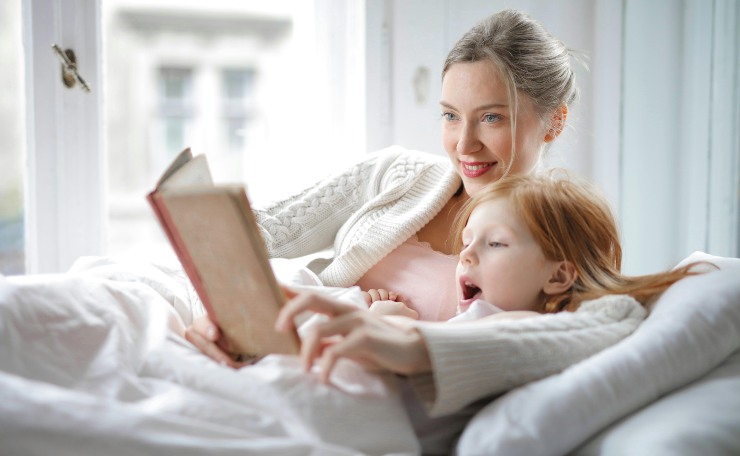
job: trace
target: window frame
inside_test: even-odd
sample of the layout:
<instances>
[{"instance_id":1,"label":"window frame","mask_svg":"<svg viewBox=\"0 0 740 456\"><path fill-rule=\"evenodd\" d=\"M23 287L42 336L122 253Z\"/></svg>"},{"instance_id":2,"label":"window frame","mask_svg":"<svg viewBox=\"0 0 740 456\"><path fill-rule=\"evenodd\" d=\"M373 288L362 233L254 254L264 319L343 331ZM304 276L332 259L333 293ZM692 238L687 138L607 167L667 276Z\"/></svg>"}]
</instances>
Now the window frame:
<instances>
[{"instance_id":1,"label":"window frame","mask_svg":"<svg viewBox=\"0 0 740 456\"><path fill-rule=\"evenodd\" d=\"M101 44L100 0L22 0L23 38L25 49L26 148L25 217L26 274L64 272L82 255L104 255L106 242L106 179L102 137ZM52 42L75 52L79 72L92 89L89 93L82 90L79 83L69 89L61 82L61 62L51 49Z\"/></svg>"}]
</instances>

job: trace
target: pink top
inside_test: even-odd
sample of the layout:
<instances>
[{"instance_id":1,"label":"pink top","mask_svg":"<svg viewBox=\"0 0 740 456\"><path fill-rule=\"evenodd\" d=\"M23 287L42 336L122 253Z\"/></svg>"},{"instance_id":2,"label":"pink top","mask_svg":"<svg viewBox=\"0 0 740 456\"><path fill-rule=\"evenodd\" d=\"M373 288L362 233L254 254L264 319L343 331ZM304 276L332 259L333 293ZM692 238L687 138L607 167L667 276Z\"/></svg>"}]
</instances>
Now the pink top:
<instances>
[{"instance_id":1,"label":"pink top","mask_svg":"<svg viewBox=\"0 0 740 456\"><path fill-rule=\"evenodd\" d=\"M428 243L418 241L415 235L394 250L368 271L356 284L363 290L382 288L399 294L407 305L418 312L420 320L433 321L444 321L456 315L457 303L455 273L458 257L454 255L447 255L432 249Z\"/></svg>"}]
</instances>

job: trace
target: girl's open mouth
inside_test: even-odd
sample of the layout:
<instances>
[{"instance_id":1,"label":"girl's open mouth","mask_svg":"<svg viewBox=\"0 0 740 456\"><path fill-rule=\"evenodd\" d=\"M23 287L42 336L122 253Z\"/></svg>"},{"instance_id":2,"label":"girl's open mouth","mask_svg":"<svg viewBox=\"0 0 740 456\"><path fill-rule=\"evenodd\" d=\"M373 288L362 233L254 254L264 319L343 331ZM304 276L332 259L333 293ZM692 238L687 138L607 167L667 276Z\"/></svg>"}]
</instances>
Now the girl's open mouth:
<instances>
[{"instance_id":1,"label":"girl's open mouth","mask_svg":"<svg viewBox=\"0 0 740 456\"><path fill-rule=\"evenodd\" d=\"M479 288L473 283L464 279L461 279L460 284L462 292L462 298L460 302L460 308L466 308L470 306L473 302L480 298L481 293L481 289Z\"/></svg>"}]
</instances>

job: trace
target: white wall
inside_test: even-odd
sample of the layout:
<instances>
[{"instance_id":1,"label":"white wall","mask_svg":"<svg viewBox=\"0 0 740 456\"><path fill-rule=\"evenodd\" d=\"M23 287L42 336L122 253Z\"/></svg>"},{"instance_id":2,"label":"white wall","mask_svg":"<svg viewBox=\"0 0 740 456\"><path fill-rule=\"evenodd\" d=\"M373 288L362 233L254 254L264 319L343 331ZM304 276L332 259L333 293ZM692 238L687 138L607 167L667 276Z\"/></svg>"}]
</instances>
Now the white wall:
<instances>
[{"instance_id":1,"label":"white wall","mask_svg":"<svg viewBox=\"0 0 740 456\"><path fill-rule=\"evenodd\" d=\"M740 21L740 9L736 1L668 0L645 2L637 0L626 0L625 5L625 25L622 106L622 192L621 215L625 270L637 273L647 273L668 268L693 251L700 250L723 256L738 256L738 207L740 198L738 180L740 173L738 129L740 113L738 25Z\"/></svg>"},{"instance_id":2,"label":"white wall","mask_svg":"<svg viewBox=\"0 0 740 456\"><path fill-rule=\"evenodd\" d=\"M368 22L367 45L381 54L386 51L390 67L368 76L368 97L389 100L368 110L368 139L371 145L398 144L444 155L440 142L438 98L441 89L440 72L446 54L460 36L482 18L504 8L517 8L540 20L550 32L586 58L589 69L575 63L581 97L568 115L568 128L551 149L548 164L568 168L600 185L620 220L624 252L623 270L629 274L651 273L670 267L696 249L723 256L738 256L738 175L738 120L740 108L738 93L738 2L731 0L704 1L698 0L571 0L554 2L550 0L434 0L383 1L367 3L367 10L375 22ZM391 79L389 94L383 92L383 84L372 81L385 75ZM384 23L383 38L391 44L380 46L381 27ZM373 119L383 119L384 129Z\"/></svg>"}]
</instances>

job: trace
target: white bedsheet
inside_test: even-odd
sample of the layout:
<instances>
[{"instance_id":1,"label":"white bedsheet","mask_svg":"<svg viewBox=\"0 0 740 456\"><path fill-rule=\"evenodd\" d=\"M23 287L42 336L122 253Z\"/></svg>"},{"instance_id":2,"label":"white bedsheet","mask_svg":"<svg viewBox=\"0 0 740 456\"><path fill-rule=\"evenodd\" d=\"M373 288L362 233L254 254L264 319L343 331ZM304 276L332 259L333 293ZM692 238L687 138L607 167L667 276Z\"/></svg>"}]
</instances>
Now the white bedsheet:
<instances>
[{"instance_id":1,"label":"white bedsheet","mask_svg":"<svg viewBox=\"0 0 740 456\"><path fill-rule=\"evenodd\" d=\"M364 372L348 361L343 364L333 386L318 384L315 376L303 374L292 357L268 357L258 365L237 371L215 364L184 341L180 334L191 318L191 293L180 270L90 258L81 260L70 274L0 278L0 454L109 455L229 455L233 454L286 455L414 454L420 451L394 379ZM515 390L485 407L468 425L457 447L459 454L561 454L571 451L600 429L711 371L740 345L740 260L732 260L726 270L684 280L664 295L645 324L623 342L558 374ZM729 409L725 430L737 430L740 413ZM295 273L288 266L279 272L285 276ZM725 383L738 386L737 376Z\"/></svg>"},{"instance_id":2,"label":"white bedsheet","mask_svg":"<svg viewBox=\"0 0 740 456\"><path fill-rule=\"evenodd\" d=\"M275 356L264 359L259 365L237 371L214 363L188 345L180 335L189 316L188 293L180 274L146 265L126 265L88 259L86 266L71 274L9 277L0 277L0 454L109 455L160 454L231 454L288 455L415 454L419 448L392 378L366 373L348 361L333 380L340 386L324 386L302 372L295 358Z\"/></svg>"}]
</instances>

